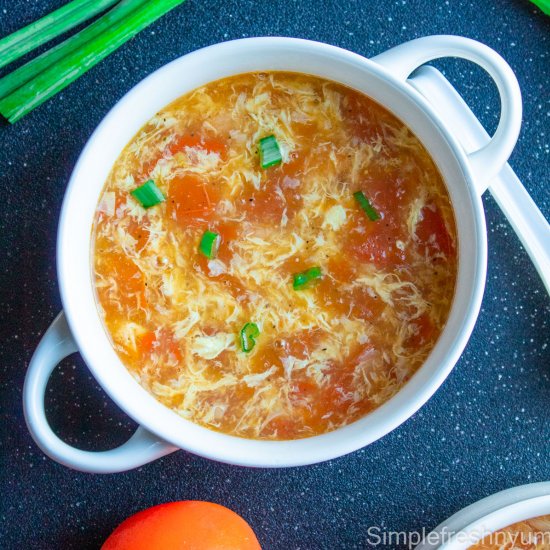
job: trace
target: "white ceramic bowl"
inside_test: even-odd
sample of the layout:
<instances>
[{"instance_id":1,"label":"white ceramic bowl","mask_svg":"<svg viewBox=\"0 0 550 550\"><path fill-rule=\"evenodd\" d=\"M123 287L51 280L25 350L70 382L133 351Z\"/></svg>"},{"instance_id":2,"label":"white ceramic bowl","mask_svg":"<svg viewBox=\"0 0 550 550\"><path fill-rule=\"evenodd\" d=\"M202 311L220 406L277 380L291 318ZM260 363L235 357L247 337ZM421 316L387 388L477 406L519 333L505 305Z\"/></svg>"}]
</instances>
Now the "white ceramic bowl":
<instances>
[{"instance_id":1,"label":"white ceramic bowl","mask_svg":"<svg viewBox=\"0 0 550 550\"><path fill-rule=\"evenodd\" d=\"M280 467L310 464L341 456L373 442L404 422L428 400L453 368L469 338L480 308L486 273L486 226L480 197L489 180L503 167L515 144L521 124L521 100L518 83L508 64L491 49L473 40L451 36L433 36L406 43L369 60L348 51L321 43L289 38L255 38L223 43L188 54L166 65L138 84L111 110L93 134L77 162L67 189L59 226L57 256L59 283L64 309L45 334L30 363L24 387L24 406L27 425L35 441L49 457L73 468L94 472L114 472L134 468L180 448L209 458L233 464L262 467ZM294 441L256 441L221 434L189 422L159 403L134 380L113 350L97 312L91 274L90 242L93 216L105 179L122 149L149 118L174 99L210 81L245 72L272 70L303 72L337 81L367 94L394 113L411 128L431 154L446 181L456 215L459 247L459 266L456 292L447 325L427 361L397 395L373 412L350 425L327 434ZM48 425L44 411L44 393L49 376L61 359L78 350L96 379L115 402L140 425L133 437L119 448L104 452L87 452L73 448L59 439ZM486 69L496 82L501 96L501 119L494 137L486 146L469 155L441 121L430 103L405 81L410 73L424 62L444 56L454 56L472 60Z\"/></svg>"},{"instance_id":2,"label":"white ceramic bowl","mask_svg":"<svg viewBox=\"0 0 550 550\"><path fill-rule=\"evenodd\" d=\"M502 491L481 500L456 513L437 527L425 537L422 543L416 546L415 550L466 550L484 537L517 522L541 516L550 514L550 482L542 482L520 486ZM547 536L546 543L550 538L550 532Z\"/></svg>"}]
</instances>

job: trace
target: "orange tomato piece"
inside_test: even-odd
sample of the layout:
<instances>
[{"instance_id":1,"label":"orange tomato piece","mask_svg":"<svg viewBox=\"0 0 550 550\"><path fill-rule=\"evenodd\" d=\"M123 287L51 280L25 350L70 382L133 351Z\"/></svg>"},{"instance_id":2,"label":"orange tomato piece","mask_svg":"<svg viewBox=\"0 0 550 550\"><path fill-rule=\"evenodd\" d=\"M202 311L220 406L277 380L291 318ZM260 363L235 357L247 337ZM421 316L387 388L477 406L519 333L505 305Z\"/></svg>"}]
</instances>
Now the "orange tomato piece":
<instances>
[{"instance_id":1,"label":"orange tomato piece","mask_svg":"<svg viewBox=\"0 0 550 550\"><path fill-rule=\"evenodd\" d=\"M359 93L350 93L345 99L342 107L344 118L352 133L360 139L366 142L372 142L376 140L379 135L383 135L382 128L382 123L387 117L385 110L381 107L376 105L368 98Z\"/></svg>"},{"instance_id":2,"label":"orange tomato piece","mask_svg":"<svg viewBox=\"0 0 550 550\"><path fill-rule=\"evenodd\" d=\"M416 333L407 339L406 345L411 348L417 348L424 345L433 339L433 338L436 333L436 328L427 314L422 314L417 318L410 322L416 326Z\"/></svg>"},{"instance_id":3,"label":"orange tomato piece","mask_svg":"<svg viewBox=\"0 0 550 550\"><path fill-rule=\"evenodd\" d=\"M446 257L454 253L454 246L448 232L443 218L440 212L436 207L427 206L421 209L422 218L418 223L416 227L416 236L421 240L422 244L426 246L430 252L434 252L441 251Z\"/></svg>"},{"instance_id":4,"label":"orange tomato piece","mask_svg":"<svg viewBox=\"0 0 550 550\"><path fill-rule=\"evenodd\" d=\"M164 356L173 355L178 362L182 359L180 345L175 338L174 334L170 331L164 328L162 328L156 332L152 332L153 337L153 341L155 344L155 350L159 355ZM153 346L151 345L150 351Z\"/></svg>"},{"instance_id":5,"label":"orange tomato piece","mask_svg":"<svg viewBox=\"0 0 550 550\"><path fill-rule=\"evenodd\" d=\"M148 241L150 234L149 229L144 225L143 221L140 223L134 220L131 220L127 227L127 231L136 241L135 247L138 252L142 250L145 245Z\"/></svg>"},{"instance_id":6,"label":"orange tomato piece","mask_svg":"<svg viewBox=\"0 0 550 550\"><path fill-rule=\"evenodd\" d=\"M292 153L289 162L280 165L279 169L283 176L287 176L291 178L300 177L303 173L305 169L304 160L304 155L297 153Z\"/></svg>"},{"instance_id":7,"label":"orange tomato piece","mask_svg":"<svg viewBox=\"0 0 550 550\"><path fill-rule=\"evenodd\" d=\"M367 288L363 287L354 290L352 294L352 313L359 318L369 321L373 321L379 318L386 307L385 302L379 297L375 295L374 296L369 293Z\"/></svg>"},{"instance_id":8,"label":"orange tomato piece","mask_svg":"<svg viewBox=\"0 0 550 550\"><path fill-rule=\"evenodd\" d=\"M139 342L140 350L142 354L150 354L156 339L155 333L151 331L148 331L140 337Z\"/></svg>"},{"instance_id":9,"label":"orange tomato piece","mask_svg":"<svg viewBox=\"0 0 550 550\"><path fill-rule=\"evenodd\" d=\"M168 351L175 356L176 360L181 361L182 358L179 344L175 341L174 340L170 340L168 344Z\"/></svg>"},{"instance_id":10,"label":"orange tomato piece","mask_svg":"<svg viewBox=\"0 0 550 550\"><path fill-rule=\"evenodd\" d=\"M239 231L239 223L232 221L221 221L213 226L215 231L221 235L223 243L229 243L237 238Z\"/></svg>"},{"instance_id":11,"label":"orange tomato piece","mask_svg":"<svg viewBox=\"0 0 550 550\"><path fill-rule=\"evenodd\" d=\"M397 176L373 169L366 180L360 187L382 218L372 222L356 202L351 213L349 226L350 230L345 240L344 247L349 254L360 262L371 263L380 268L395 264L403 264L406 260L406 252L397 247L397 240L406 241L405 222L406 210L401 210L401 203L407 192L407 188Z\"/></svg>"},{"instance_id":12,"label":"orange tomato piece","mask_svg":"<svg viewBox=\"0 0 550 550\"><path fill-rule=\"evenodd\" d=\"M101 273L110 274L114 277L121 290L121 295L138 293L144 291L144 285L143 276L141 272L134 262L123 253L117 253L113 252L104 254L101 262L98 267Z\"/></svg>"},{"instance_id":13,"label":"orange tomato piece","mask_svg":"<svg viewBox=\"0 0 550 550\"><path fill-rule=\"evenodd\" d=\"M274 223L279 224L286 206L280 195L275 192L273 181L269 181L259 190L250 190L250 195L246 197L241 208L246 214L247 219L254 222L269 223Z\"/></svg>"},{"instance_id":14,"label":"orange tomato piece","mask_svg":"<svg viewBox=\"0 0 550 550\"><path fill-rule=\"evenodd\" d=\"M261 550L258 540L249 524L240 516L226 507L214 503L197 501L180 501L160 505L144 510L130 517L120 524L104 543L100 550Z\"/></svg>"},{"instance_id":15,"label":"orange tomato piece","mask_svg":"<svg viewBox=\"0 0 550 550\"><path fill-rule=\"evenodd\" d=\"M282 371L283 365L282 359L291 356L300 359L304 359L314 349L318 339L318 332L312 329L299 331L289 335L281 335L274 340L267 343L261 339L256 349L249 360L249 364L253 372L262 372L273 365L279 367Z\"/></svg>"},{"instance_id":16,"label":"orange tomato piece","mask_svg":"<svg viewBox=\"0 0 550 550\"><path fill-rule=\"evenodd\" d=\"M174 178L170 183L167 200L167 206L168 216L184 226L199 221L209 219L213 213L217 193L211 184L209 187L206 182L200 177L191 174L187 174L182 176Z\"/></svg>"},{"instance_id":17,"label":"orange tomato piece","mask_svg":"<svg viewBox=\"0 0 550 550\"><path fill-rule=\"evenodd\" d=\"M355 227L347 236L344 242L343 249L359 262L371 263L378 267L382 268L394 264L403 264L406 260L406 252L397 247L397 239L404 238L394 220L387 221L382 219L373 222L369 220L362 219L357 221ZM363 228L362 232L356 231L357 226ZM357 213L354 213L354 219L357 220ZM360 215L366 218L361 211Z\"/></svg>"}]
</instances>

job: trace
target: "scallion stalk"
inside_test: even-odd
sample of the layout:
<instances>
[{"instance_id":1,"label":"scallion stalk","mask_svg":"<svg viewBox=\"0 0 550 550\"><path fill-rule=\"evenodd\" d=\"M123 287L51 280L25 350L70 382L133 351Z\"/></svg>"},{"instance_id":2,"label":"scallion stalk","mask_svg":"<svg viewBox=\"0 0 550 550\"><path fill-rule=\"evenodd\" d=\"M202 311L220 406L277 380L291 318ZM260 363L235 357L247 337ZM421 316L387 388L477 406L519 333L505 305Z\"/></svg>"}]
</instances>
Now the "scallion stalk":
<instances>
[{"instance_id":1,"label":"scallion stalk","mask_svg":"<svg viewBox=\"0 0 550 550\"><path fill-rule=\"evenodd\" d=\"M120 0L73 0L60 8L19 30L5 37L0 40L0 68L12 62L43 44L64 33L117 3Z\"/></svg>"},{"instance_id":2,"label":"scallion stalk","mask_svg":"<svg viewBox=\"0 0 550 550\"><path fill-rule=\"evenodd\" d=\"M277 141L275 136L271 135L260 139L259 144L260 163L262 168L265 169L278 164L282 162L282 155Z\"/></svg>"},{"instance_id":3,"label":"scallion stalk","mask_svg":"<svg viewBox=\"0 0 550 550\"><path fill-rule=\"evenodd\" d=\"M550 15L550 0L530 0L541 9L541 11L547 15Z\"/></svg>"},{"instance_id":4,"label":"scallion stalk","mask_svg":"<svg viewBox=\"0 0 550 550\"><path fill-rule=\"evenodd\" d=\"M164 201L165 197L155 184L153 180L148 180L141 186L131 191L131 195L145 208L147 209Z\"/></svg>"},{"instance_id":5,"label":"scallion stalk","mask_svg":"<svg viewBox=\"0 0 550 550\"><path fill-rule=\"evenodd\" d=\"M376 221L380 219L380 215L372 205L362 191L356 191L353 195L356 200L371 221Z\"/></svg>"},{"instance_id":6,"label":"scallion stalk","mask_svg":"<svg viewBox=\"0 0 550 550\"><path fill-rule=\"evenodd\" d=\"M308 270L298 273L294 274L293 279L293 286L294 290L301 290L309 287L311 283L321 278L322 274L321 267L316 266L308 269Z\"/></svg>"},{"instance_id":7,"label":"scallion stalk","mask_svg":"<svg viewBox=\"0 0 550 550\"><path fill-rule=\"evenodd\" d=\"M66 56L82 47L86 43L100 35L110 27L127 16L141 4L144 4L150 0L122 0L119 4L96 21L78 33L40 55L19 68L0 79L0 100L8 95L47 69L55 65Z\"/></svg>"},{"instance_id":8,"label":"scallion stalk","mask_svg":"<svg viewBox=\"0 0 550 550\"><path fill-rule=\"evenodd\" d=\"M77 49L73 49L56 63L47 68L5 97L0 100L0 113L12 123L20 119L48 99L63 89L139 32L166 13L186 0L127 0L114 8L105 17L116 12L124 6L129 12L124 18L107 27L104 31L83 44Z\"/></svg>"},{"instance_id":9,"label":"scallion stalk","mask_svg":"<svg viewBox=\"0 0 550 550\"><path fill-rule=\"evenodd\" d=\"M248 353L254 348L256 343L255 339L260 335L260 331L256 323L246 323L243 327L240 332L240 336L241 348L243 352Z\"/></svg>"},{"instance_id":10,"label":"scallion stalk","mask_svg":"<svg viewBox=\"0 0 550 550\"><path fill-rule=\"evenodd\" d=\"M219 234L208 230L204 232L199 245L199 251L205 256L210 259L213 259L217 256L221 242L221 238Z\"/></svg>"}]
</instances>

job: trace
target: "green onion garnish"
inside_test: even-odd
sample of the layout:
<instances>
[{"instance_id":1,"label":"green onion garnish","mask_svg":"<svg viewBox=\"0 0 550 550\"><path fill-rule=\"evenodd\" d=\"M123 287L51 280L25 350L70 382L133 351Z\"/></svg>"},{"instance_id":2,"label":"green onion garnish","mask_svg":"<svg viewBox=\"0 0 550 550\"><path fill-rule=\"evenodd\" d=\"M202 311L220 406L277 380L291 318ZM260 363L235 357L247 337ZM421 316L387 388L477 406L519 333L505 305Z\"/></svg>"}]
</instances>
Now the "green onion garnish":
<instances>
[{"instance_id":1,"label":"green onion garnish","mask_svg":"<svg viewBox=\"0 0 550 550\"><path fill-rule=\"evenodd\" d=\"M299 290L307 288L314 281L321 278L322 274L321 267L316 266L304 271L293 275L293 286L294 290Z\"/></svg>"},{"instance_id":2,"label":"green onion garnish","mask_svg":"<svg viewBox=\"0 0 550 550\"><path fill-rule=\"evenodd\" d=\"M362 191L356 191L353 195L363 210L367 215L371 221L375 221L380 219L380 215L374 208L369 201Z\"/></svg>"},{"instance_id":3,"label":"green onion garnish","mask_svg":"<svg viewBox=\"0 0 550 550\"><path fill-rule=\"evenodd\" d=\"M64 33L108 8L119 1L117 0L73 0L53 12L7 36L0 40L0 68L8 64L43 44Z\"/></svg>"},{"instance_id":4,"label":"green onion garnish","mask_svg":"<svg viewBox=\"0 0 550 550\"><path fill-rule=\"evenodd\" d=\"M256 323L246 323L243 327L240 332L240 336L241 348L243 352L248 353L253 349L256 343L255 340L259 335L260 333L259 329Z\"/></svg>"},{"instance_id":5,"label":"green onion garnish","mask_svg":"<svg viewBox=\"0 0 550 550\"><path fill-rule=\"evenodd\" d=\"M144 184L137 188L131 191L132 196L139 201L142 206L146 209L156 205L165 200L165 197L155 184L153 180L147 180Z\"/></svg>"},{"instance_id":6,"label":"green onion garnish","mask_svg":"<svg viewBox=\"0 0 550 550\"><path fill-rule=\"evenodd\" d=\"M259 145L260 163L262 168L265 169L278 164L282 162L282 157L280 149L275 136L271 135L260 140Z\"/></svg>"},{"instance_id":7,"label":"green onion garnish","mask_svg":"<svg viewBox=\"0 0 550 550\"><path fill-rule=\"evenodd\" d=\"M205 256L210 259L214 259L217 255L221 241L220 235L214 232L206 230L201 239L199 247L199 251Z\"/></svg>"},{"instance_id":8,"label":"green onion garnish","mask_svg":"<svg viewBox=\"0 0 550 550\"><path fill-rule=\"evenodd\" d=\"M111 10L88 27L54 48L0 80L0 112L9 122L14 123L67 86L143 29L186 0L122 0Z\"/></svg>"}]
</instances>

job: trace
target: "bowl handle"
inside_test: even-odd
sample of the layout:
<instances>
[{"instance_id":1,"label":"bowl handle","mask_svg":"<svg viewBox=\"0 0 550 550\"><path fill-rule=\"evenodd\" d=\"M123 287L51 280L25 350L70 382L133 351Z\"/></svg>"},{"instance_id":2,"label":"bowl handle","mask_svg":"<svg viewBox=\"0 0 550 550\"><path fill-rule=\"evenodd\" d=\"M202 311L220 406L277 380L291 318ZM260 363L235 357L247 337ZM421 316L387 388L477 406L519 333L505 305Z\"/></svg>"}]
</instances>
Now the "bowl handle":
<instances>
[{"instance_id":1,"label":"bowl handle","mask_svg":"<svg viewBox=\"0 0 550 550\"><path fill-rule=\"evenodd\" d=\"M30 361L25 380L23 394L24 413L27 425L32 437L45 454L60 463L77 470L94 473L113 473L133 469L177 450L177 448L155 436L140 426L126 443L114 449L100 452L90 452L77 449L63 442L52 430L46 418L44 403L45 392L50 375L60 361L78 350L63 312L61 312L52 323L42 338Z\"/></svg>"},{"instance_id":2,"label":"bowl handle","mask_svg":"<svg viewBox=\"0 0 550 550\"><path fill-rule=\"evenodd\" d=\"M404 81L413 71L426 62L443 57L459 57L476 63L486 70L495 82L500 93L501 107L501 116L496 132L488 143L468 155L474 182L481 194L486 189L491 179L498 174L507 161L517 141L521 125L522 111L522 103L519 85L513 71L503 58L489 47L474 40L462 37L449 35L437 35L416 39L393 48L370 59L385 68L394 76Z\"/></svg>"},{"instance_id":3,"label":"bowl handle","mask_svg":"<svg viewBox=\"0 0 550 550\"><path fill-rule=\"evenodd\" d=\"M490 183L488 189L515 231L535 266L549 294L550 294L550 225L519 179L507 163L500 172ZM474 114L448 80L435 67L423 66L407 81L432 104L447 127L459 140L466 151L473 151L489 142L490 137Z\"/></svg>"}]
</instances>

